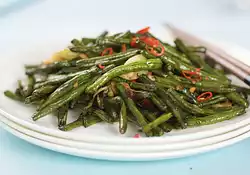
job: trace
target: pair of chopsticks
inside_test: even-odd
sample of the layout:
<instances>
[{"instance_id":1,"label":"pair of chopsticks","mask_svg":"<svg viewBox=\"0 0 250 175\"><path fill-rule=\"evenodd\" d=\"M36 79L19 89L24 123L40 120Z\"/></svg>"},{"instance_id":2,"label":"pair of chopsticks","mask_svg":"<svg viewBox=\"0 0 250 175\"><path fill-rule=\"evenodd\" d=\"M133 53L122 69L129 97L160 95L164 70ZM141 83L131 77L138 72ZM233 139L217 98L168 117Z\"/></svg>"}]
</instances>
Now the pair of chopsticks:
<instances>
[{"instance_id":1,"label":"pair of chopsticks","mask_svg":"<svg viewBox=\"0 0 250 175\"><path fill-rule=\"evenodd\" d=\"M207 48L206 55L212 59L216 62L221 65L227 69L233 74L243 81L249 86L250 86L250 66L247 65L228 54L220 48L216 47L209 43L180 29L175 27L172 25L167 24L168 30L169 28L174 37L178 38L182 40L186 43L192 45L198 45L203 46Z\"/></svg>"}]
</instances>

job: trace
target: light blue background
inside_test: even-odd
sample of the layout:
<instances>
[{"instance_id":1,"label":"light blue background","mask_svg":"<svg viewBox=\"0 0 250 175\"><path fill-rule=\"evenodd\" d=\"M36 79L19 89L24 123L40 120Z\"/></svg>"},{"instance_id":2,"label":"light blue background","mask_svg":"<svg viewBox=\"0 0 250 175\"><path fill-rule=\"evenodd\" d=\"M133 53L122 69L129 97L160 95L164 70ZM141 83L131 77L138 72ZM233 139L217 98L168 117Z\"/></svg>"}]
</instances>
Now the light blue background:
<instances>
[{"instance_id":1,"label":"light blue background","mask_svg":"<svg viewBox=\"0 0 250 175\"><path fill-rule=\"evenodd\" d=\"M88 21L93 20L93 28L95 19L102 20L105 27L112 23L116 22L120 28L128 28L128 24L133 23L139 26L159 24L163 21L169 21L197 34L198 35L207 36L233 42L246 48L250 49L250 10L243 11L236 7L233 0L184 0L180 1L174 0L134 1L117 1L113 0L99 1L95 0L87 1L74 0L68 1L49 0L45 1L20 0L7 8L0 8L0 44L0 50L8 46L8 36L16 32L22 31L24 34L20 32L19 40L26 35L25 31L32 26L26 25L35 21L38 29L40 20L44 20L44 14L52 22L58 25L63 25L63 20L77 14L78 16L77 20ZM171 160L148 162L117 162L93 160L75 157L62 154L43 149L25 142L0 129L0 174L17 175L53 175L58 174L63 175L88 174L86 175L96 174L139 174L150 175L158 173L173 175L239 175L250 175L249 159L250 151L250 138L237 144L215 151L191 157ZM22 25L18 23L16 19L20 17L24 17L27 12L27 22ZM37 11L42 10L44 13L33 15ZM43 30L50 30L49 26Z\"/></svg>"},{"instance_id":2,"label":"light blue background","mask_svg":"<svg viewBox=\"0 0 250 175\"><path fill-rule=\"evenodd\" d=\"M53 152L30 144L15 137L0 129L1 142L1 174L6 175L80 175L84 174L89 175L94 175L107 174L112 175L116 174L123 175L131 175L135 174L148 175L162 174L167 175L249 175L250 170L249 161L249 157L250 139L244 141L233 146L228 147L215 151L191 157L178 159L160 161L146 162L122 162L104 161L87 159L75 157Z\"/></svg>"}]
</instances>

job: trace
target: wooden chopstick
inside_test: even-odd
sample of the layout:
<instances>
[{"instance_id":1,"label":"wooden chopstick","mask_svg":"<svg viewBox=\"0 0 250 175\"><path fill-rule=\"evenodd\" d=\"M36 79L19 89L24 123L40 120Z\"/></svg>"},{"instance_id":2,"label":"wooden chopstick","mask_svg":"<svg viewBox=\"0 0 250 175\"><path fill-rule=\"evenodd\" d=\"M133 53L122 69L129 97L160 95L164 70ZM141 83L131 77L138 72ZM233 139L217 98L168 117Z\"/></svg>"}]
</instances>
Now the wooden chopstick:
<instances>
[{"instance_id":1,"label":"wooden chopstick","mask_svg":"<svg viewBox=\"0 0 250 175\"><path fill-rule=\"evenodd\" d=\"M238 77L244 81L246 81L240 77L248 77L249 75L245 72L232 64L228 62L224 59L221 59L221 57L212 52L208 51L207 50L206 55L209 57L214 59L218 63L224 67L226 67L228 70L230 67L230 72ZM249 82L245 82L249 85L248 83L250 83L250 80L247 81Z\"/></svg>"},{"instance_id":2,"label":"wooden chopstick","mask_svg":"<svg viewBox=\"0 0 250 175\"><path fill-rule=\"evenodd\" d=\"M179 38L185 42L189 44L195 45L199 45L203 46L207 48L207 52L206 53L209 57L229 70L235 75L243 81L250 86L250 66L247 65L226 53L221 49L214 46L202 40L197 37L192 35L177 28L172 25L167 24L167 26L171 31L173 35L177 38Z\"/></svg>"}]
</instances>

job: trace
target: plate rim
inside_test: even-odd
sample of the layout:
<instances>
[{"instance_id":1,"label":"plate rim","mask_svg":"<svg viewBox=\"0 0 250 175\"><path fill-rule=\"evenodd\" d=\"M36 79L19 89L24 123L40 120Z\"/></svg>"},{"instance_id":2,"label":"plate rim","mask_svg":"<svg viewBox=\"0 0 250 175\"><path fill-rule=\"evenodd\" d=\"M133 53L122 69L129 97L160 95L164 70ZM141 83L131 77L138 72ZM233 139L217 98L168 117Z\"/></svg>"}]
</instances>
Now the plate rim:
<instances>
[{"instance_id":1,"label":"plate rim","mask_svg":"<svg viewBox=\"0 0 250 175\"><path fill-rule=\"evenodd\" d=\"M86 149L95 150L110 151L115 152L119 151L128 152L146 152L153 151L151 152L167 151L182 150L201 147L207 145L216 144L216 143L224 141L237 136L245 132L250 131L250 124L244 126L235 130L208 138L190 141L178 143L174 143L154 145L143 145L143 147L140 145L126 145L126 146L113 144L113 145L106 144L90 143L78 141L69 140L61 138L59 138L51 136L31 130L20 125L12 121L11 121L3 116L0 116L0 121L6 125L7 125L15 129L20 132L38 139L56 144L72 147L80 149ZM183 145L188 144L187 147Z\"/></svg>"},{"instance_id":2,"label":"plate rim","mask_svg":"<svg viewBox=\"0 0 250 175\"><path fill-rule=\"evenodd\" d=\"M79 141L94 142L99 143L103 143L130 144L135 144L133 143L142 144L147 144L145 143L152 144L158 144L166 142L177 142L190 140L194 140L213 136L217 134L225 133L241 127L250 123L250 117L237 123L232 124L224 126L207 131L201 131L194 133L189 133L185 135L180 135L168 137L155 137L151 138L143 137L139 139L136 139L127 137L107 138L103 136L95 136L95 138L91 137L86 137L86 134L84 137L80 137L78 134L74 133L65 132L58 130L43 127L15 117L0 109L0 114L13 121L20 124L21 125L31 129L39 132L46 133L47 135L74 140Z\"/></svg>"},{"instance_id":3,"label":"plate rim","mask_svg":"<svg viewBox=\"0 0 250 175\"><path fill-rule=\"evenodd\" d=\"M111 154L107 152L94 151L82 150L76 148L72 148L55 144L47 142L34 138L22 133L15 130L15 129L3 124L4 123L0 122L3 128L4 128L9 132L17 137L30 143L39 146L39 147L51 150L55 152L63 153L69 155L88 158L105 160L122 161L148 161L157 160L172 159L177 158L186 157L216 150L224 147L229 146L246 139L250 137L250 131L249 131L231 139L225 141L195 149L193 149L182 151L176 151L176 153L169 154L164 152L156 153L148 153L150 154L144 153L140 154L140 157L137 157L135 153L130 154L126 153L113 153Z\"/></svg>"}]
</instances>

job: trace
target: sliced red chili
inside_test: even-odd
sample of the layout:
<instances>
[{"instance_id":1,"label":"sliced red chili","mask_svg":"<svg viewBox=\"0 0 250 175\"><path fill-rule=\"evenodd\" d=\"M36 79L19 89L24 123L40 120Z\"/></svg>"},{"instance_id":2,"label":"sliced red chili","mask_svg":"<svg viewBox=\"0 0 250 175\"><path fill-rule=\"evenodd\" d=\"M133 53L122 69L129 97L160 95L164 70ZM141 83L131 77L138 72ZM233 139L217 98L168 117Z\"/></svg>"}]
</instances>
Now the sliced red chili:
<instances>
[{"instance_id":1,"label":"sliced red chili","mask_svg":"<svg viewBox=\"0 0 250 175\"><path fill-rule=\"evenodd\" d=\"M122 52L126 52L127 48L126 49L126 44L122 44Z\"/></svg>"},{"instance_id":2,"label":"sliced red chili","mask_svg":"<svg viewBox=\"0 0 250 175\"><path fill-rule=\"evenodd\" d=\"M213 96L212 92L205 92L203 93L197 97L197 101L200 102L206 101L213 97Z\"/></svg>"},{"instance_id":3,"label":"sliced red chili","mask_svg":"<svg viewBox=\"0 0 250 175\"><path fill-rule=\"evenodd\" d=\"M133 82L136 82L136 79L132 80L129 81Z\"/></svg>"},{"instance_id":4,"label":"sliced red chili","mask_svg":"<svg viewBox=\"0 0 250 175\"><path fill-rule=\"evenodd\" d=\"M140 34L144 34L149 32L150 28L151 27L146 27L142 29L136 32L136 33Z\"/></svg>"},{"instance_id":5,"label":"sliced red chili","mask_svg":"<svg viewBox=\"0 0 250 175\"><path fill-rule=\"evenodd\" d=\"M146 49L149 53L150 53L155 56L162 56L163 55L165 50L162 44L161 44L156 47L149 47L147 44ZM161 50L159 53L156 49L156 48L160 48Z\"/></svg>"},{"instance_id":6,"label":"sliced red chili","mask_svg":"<svg viewBox=\"0 0 250 175\"><path fill-rule=\"evenodd\" d=\"M200 72L185 70L183 70L182 73L183 76L188 79L194 82L201 81L202 79L202 78L199 73Z\"/></svg>"},{"instance_id":7,"label":"sliced red chili","mask_svg":"<svg viewBox=\"0 0 250 175\"><path fill-rule=\"evenodd\" d=\"M125 88L126 89L130 89L130 87L128 83L122 83Z\"/></svg>"},{"instance_id":8,"label":"sliced red chili","mask_svg":"<svg viewBox=\"0 0 250 175\"><path fill-rule=\"evenodd\" d=\"M143 106L148 107L152 106L151 105L151 103L148 99L144 99L143 102Z\"/></svg>"},{"instance_id":9,"label":"sliced red chili","mask_svg":"<svg viewBox=\"0 0 250 175\"><path fill-rule=\"evenodd\" d=\"M111 55L113 54L113 49L111 48L107 48L103 50L101 54L101 56L107 55L106 53L108 52L108 55Z\"/></svg>"},{"instance_id":10,"label":"sliced red chili","mask_svg":"<svg viewBox=\"0 0 250 175\"><path fill-rule=\"evenodd\" d=\"M140 41L144 42L145 44L152 47L156 47L159 46L160 43L159 40L156 39L152 37L142 36L140 37Z\"/></svg>"},{"instance_id":11,"label":"sliced red chili","mask_svg":"<svg viewBox=\"0 0 250 175\"><path fill-rule=\"evenodd\" d=\"M98 66L100 69L104 69L106 67L100 64L98 64Z\"/></svg>"},{"instance_id":12,"label":"sliced red chili","mask_svg":"<svg viewBox=\"0 0 250 175\"><path fill-rule=\"evenodd\" d=\"M131 42L130 43L131 47L137 47L137 45L140 41L138 37L132 37Z\"/></svg>"},{"instance_id":13,"label":"sliced red chili","mask_svg":"<svg viewBox=\"0 0 250 175\"><path fill-rule=\"evenodd\" d=\"M136 134L132 137L135 138L140 138L140 134Z\"/></svg>"},{"instance_id":14,"label":"sliced red chili","mask_svg":"<svg viewBox=\"0 0 250 175\"><path fill-rule=\"evenodd\" d=\"M200 72L201 70L201 68L196 68L196 70L195 68L196 72Z\"/></svg>"}]
</instances>

